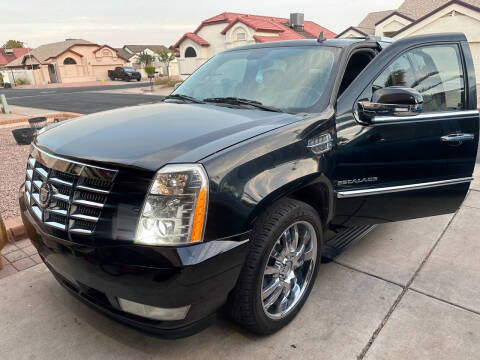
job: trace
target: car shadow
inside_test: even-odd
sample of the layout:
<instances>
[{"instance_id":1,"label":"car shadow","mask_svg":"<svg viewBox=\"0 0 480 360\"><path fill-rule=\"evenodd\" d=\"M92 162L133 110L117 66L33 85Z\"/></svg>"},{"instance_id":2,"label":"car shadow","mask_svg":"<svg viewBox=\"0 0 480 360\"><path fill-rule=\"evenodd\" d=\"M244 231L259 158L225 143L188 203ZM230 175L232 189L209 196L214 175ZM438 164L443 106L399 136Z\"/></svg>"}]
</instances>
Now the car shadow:
<instances>
[{"instance_id":1,"label":"car shadow","mask_svg":"<svg viewBox=\"0 0 480 360\"><path fill-rule=\"evenodd\" d=\"M207 353L214 351L214 347L218 346L219 338L224 340L229 337L240 338L241 342L245 341L249 342L261 339L263 337L248 332L244 330L230 320L223 311L220 311L214 324L201 332L185 338L175 339L167 339L157 335L145 332L119 322L90 307L74 297L62 288L62 292L59 295L59 299L66 311L70 312L73 316L73 321L75 325L82 327L87 327L91 330L99 333L95 337L103 336L115 342L120 343L129 348L134 349L145 354L154 355L162 354L162 356L167 355L176 358L190 358L185 354L190 348L190 353L192 355L191 349L195 349L196 354Z\"/></svg>"}]
</instances>

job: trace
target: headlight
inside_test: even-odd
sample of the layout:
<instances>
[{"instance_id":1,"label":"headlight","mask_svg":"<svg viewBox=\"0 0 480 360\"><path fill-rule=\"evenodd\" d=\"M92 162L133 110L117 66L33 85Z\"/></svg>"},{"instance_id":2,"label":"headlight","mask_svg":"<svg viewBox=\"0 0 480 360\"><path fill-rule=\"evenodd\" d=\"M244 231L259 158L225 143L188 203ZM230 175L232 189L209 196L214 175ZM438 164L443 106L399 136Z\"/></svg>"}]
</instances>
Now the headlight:
<instances>
[{"instance_id":1,"label":"headlight","mask_svg":"<svg viewBox=\"0 0 480 360\"><path fill-rule=\"evenodd\" d=\"M200 164L172 164L164 167L158 171L153 181L149 192L146 197L136 230L135 243L141 244L169 246L184 245L202 241L206 221L208 198L208 179L205 171Z\"/></svg>"}]
</instances>

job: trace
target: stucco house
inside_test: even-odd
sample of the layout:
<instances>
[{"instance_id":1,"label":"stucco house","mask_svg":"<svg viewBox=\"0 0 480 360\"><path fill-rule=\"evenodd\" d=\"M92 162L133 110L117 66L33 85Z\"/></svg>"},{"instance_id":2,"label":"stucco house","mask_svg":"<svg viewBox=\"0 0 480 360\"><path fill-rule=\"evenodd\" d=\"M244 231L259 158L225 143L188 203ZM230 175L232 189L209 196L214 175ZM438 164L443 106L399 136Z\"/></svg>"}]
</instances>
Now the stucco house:
<instances>
[{"instance_id":1,"label":"stucco house","mask_svg":"<svg viewBox=\"0 0 480 360\"><path fill-rule=\"evenodd\" d=\"M129 62L132 66L138 63L138 55L143 52L147 53L155 57L156 57L157 53L157 51L166 49L166 47L162 45L125 45L121 48L122 50L122 54L124 53L129 54ZM154 64L157 65L157 63Z\"/></svg>"},{"instance_id":2,"label":"stucco house","mask_svg":"<svg viewBox=\"0 0 480 360\"><path fill-rule=\"evenodd\" d=\"M13 61L19 57L25 55L31 50L27 48L0 48L0 70L4 68L7 64Z\"/></svg>"},{"instance_id":3,"label":"stucco house","mask_svg":"<svg viewBox=\"0 0 480 360\"><path fill-rule=\"evenodd\" d=\"M125 65L131 66L137 69L142 73L142 77L146 77L147 75L142 68L143 65L140 65L138 55L143 52L144 52L154 57L154 61L152 65L155 66L156 70L159 74L166 74L167 72L165 66L158 59L158 51L168 49L162 45L125 45L121 48L117 48L118 54L124 58L128 59L128 63ZM179 67L171 65L170 74L173 75L178 75L174 70L172 74L172 68L176 69Z\"/></svg>"},{"instance_id":4,"label":"stucco house","mask_svg":"<svg viewBox=\"0 0 480 360\"><path fill-rule=\"evenodd\" d=\"M477 82L480 82L480 0L425 0L421 1L415 0L405 0L398 9L370 13L356 26L351 26L340 33L337 37L363 37L370 35L394 37L398 39L414 35L448 32L464 32L470 45L476 68Z\"/></svg>"},{"instance_id":5,"label":"stucco house","mask_svg":"<svg viewBox=\"0 0 480 360\"><path fill-rule=\"evenodd\" d=\"M290 14L290 19L256 15L225 12L203 21L193 32L185 33L171 48L176 52L180 74L185 75L190 74L211 57L222 51L234 47L255 43L311 38L317 38L322 30L325 38L331 38L337 36L333 32L312 21L304 21L304 15L298 13Z\"/></svg>"},{"instance_id":6,"label":"stucco house","mask_svg":"<svg viewBox=\"0 0 480 360\"><path fill-rule=\"evenodd\" d=\"M83 39L68 39L61 42L46 44L34 49L6 65L6 69L21 69L31 72L33 78L33 82L38 85L50 83L66 83L92 81L106 79L108 70L114 69L117 66L123 66L128 60L118 55L117 50L107 45L99 45Z\"/></svg>"}]
</instances>

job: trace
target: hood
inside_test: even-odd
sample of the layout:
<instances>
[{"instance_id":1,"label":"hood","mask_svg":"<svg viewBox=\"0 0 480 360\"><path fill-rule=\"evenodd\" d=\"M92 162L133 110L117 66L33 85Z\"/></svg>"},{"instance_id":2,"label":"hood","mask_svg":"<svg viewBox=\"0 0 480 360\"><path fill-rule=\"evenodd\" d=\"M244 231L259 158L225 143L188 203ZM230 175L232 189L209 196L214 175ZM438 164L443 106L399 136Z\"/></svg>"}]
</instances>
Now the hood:
<instances>
[{"instance_id":1,"label":"hood","mask_svg":"<svg viewBox=\"0 0 480 360\"><path fill-rule=\"evenodd\" d=\"M138 167L143 169L155 171L168 163L196 162L229 146L293 122L299 119L296 115L255 110L230 108L206 104L160 103L159 104L138 106L98 113L77 118L50 129L37 137L36 144L40 148L53 154L81 160L81 159L104 163Z\"/></svg>"}]
</instances>

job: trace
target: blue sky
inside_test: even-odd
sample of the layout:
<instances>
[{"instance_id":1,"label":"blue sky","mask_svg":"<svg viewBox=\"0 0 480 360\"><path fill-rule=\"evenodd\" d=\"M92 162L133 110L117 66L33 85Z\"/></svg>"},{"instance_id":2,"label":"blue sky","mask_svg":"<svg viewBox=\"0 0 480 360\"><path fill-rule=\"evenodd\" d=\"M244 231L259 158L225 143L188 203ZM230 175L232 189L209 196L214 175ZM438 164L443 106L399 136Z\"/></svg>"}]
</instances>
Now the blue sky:
<instances>
[{"instance_id":1,"label":"blue sky","mask_svg":"<svg viewBox=\"0 0 480 360\"><path fill-rule=\"evenodd\" d=\"M312 20L336 32L340 32L348 26L357 24L368 12L397 8L403 0L315 0L300 1L284 0L245 0L233 2L206 0L201 1L187 0L172 1L158 0L80 0L76 1L64 0L0 0L2 15L0 19L0 45L10 38L25 41L31 48L45 43L64 40L66 38L82 38L98 43L119 47L125 44L158 44L171 45L185 32L194 30L202 20L225 11L284 17L288 17L290 12L304 12L306 20Z\"/></svg>"}]
</instances>

